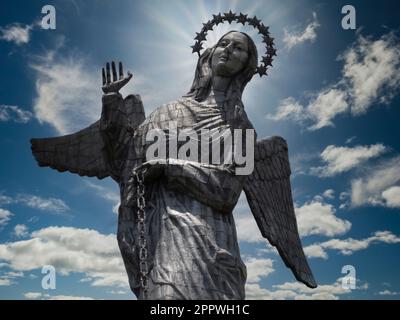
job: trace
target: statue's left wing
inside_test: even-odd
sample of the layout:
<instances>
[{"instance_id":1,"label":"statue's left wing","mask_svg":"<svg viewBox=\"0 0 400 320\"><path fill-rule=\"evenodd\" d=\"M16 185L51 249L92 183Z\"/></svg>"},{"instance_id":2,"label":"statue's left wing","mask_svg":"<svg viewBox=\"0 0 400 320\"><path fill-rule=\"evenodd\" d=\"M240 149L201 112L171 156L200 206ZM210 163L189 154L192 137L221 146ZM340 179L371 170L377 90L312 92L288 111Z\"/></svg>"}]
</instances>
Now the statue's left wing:
<instances>
[{"instance_id":1,"label":"statue's left wing","mask_svg":"<svg viewBox=\"0 0 400 320\"><path fill-rule=\"evenodd\" d=\"M38 139L31 139L31 147L33 154L38 162L39 166L48 166L61 172L68 171L72 173L76 173L82 176L97 177L101 180L109 175L106 159L104 155L105 147L100 131L100 120L88 127L76 133L59 137Z\"/></svg>"},{"instance_id":2,"label":"statue's left wing","mask_svg":"<svg viewBox=\"0 0 400 320\"><path fill-rule=\"evenodd\" d=\"M268 239L271 244L276 247L286 266L290 268L294 274L297 280L302 282L313 289L317 286L303 251L298 231L297 225L291 192L290 177L291 173L288 156L288 150L286 142L282 137L273 137L257 141L255 148L255 160L253 173L247 177L244 186L244 190L250 207L259 228L263 236Z\"/></svg>"}]
</instances>

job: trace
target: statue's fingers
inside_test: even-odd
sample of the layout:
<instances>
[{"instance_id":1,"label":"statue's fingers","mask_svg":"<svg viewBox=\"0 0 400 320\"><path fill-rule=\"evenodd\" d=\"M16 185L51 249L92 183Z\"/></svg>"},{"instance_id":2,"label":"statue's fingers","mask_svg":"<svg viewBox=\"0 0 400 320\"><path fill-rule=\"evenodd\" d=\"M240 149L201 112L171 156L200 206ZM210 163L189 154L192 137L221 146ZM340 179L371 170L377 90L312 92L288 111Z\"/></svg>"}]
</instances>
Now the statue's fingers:
<instances>
[{"instance_id":1,"label":"statue's fingers","mask_svg":"<svg viewBox=\"0 0 400 320\"><path fill-rule=\"evenodd\" d=\"M132 77L133 76L128 70L128 74L127 77L125 77L119 81L121 86L122 87L128 83Z\"/></svg>"},{"instance_id":2,"label":"statue's fingers","mask_svg":"<svg viewBox=\"0 0 400 320\"><path fill-rule=\"evenodd\" d=\"M120 80L123 79L123 67L122 62L119 62L119 78Z\"/></svg>"},{"instance_id":3,"label":"statue's fingers","mask_svg":"<svg viewBox=\"0 0 400 320\"><path fill-rule=\"evenodd\" d=\"M108 62L106 65L106 74L107 84L110 84L111 82L110 69L110 65Z\"/></svg>"},{"instance_id":4,"label":"statue's fingers","mask_svg":"<svg viewBox=\"0 0 400 320\"><path fill-rule=\"evenodd\" d=\"M106 83L106 79L105 70L106 69L102 68L102 81L103 87Z\"/></svg>"},{"instance_id":5,"label":"statue's fingers","mask_svg":"<svg viewBox=\"0 0 400 320\"><path fill-rule=\"evenodd\" d=\"M117 75L115 63L116 62L112 61L112 68L113 82L117 81L118 80Z\"/></svg>"}]
</instances>

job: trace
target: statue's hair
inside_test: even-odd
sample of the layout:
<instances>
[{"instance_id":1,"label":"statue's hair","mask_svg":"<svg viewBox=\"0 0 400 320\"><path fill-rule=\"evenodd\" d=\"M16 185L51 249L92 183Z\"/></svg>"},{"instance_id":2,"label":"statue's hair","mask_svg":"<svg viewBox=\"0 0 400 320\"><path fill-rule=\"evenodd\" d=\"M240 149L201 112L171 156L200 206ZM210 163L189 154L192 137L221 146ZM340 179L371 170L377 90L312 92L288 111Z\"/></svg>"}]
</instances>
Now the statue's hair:
<instances>
[{"instance_id":1,"label":"statue's hair","mask_svg":"<svg viewBox=\"0 0 400 320\"><path fill-rule=\"evenodd\" d=\"M201 55L198 61L192 86L189 92L184 97L193 97L195 100L200 102L205 100L208 96L210 92L212 83L212 73L211 62L214 51L224 37L230 33L239 31L230 31L221 37L216 45L211 48L207 48ZM258 62L258 56L256 47L253 41L246 33L240 32L245 35L248 40L248 59L243 69L236 74L232 79L227 89L227 95L240 100L244 89L253 76L256 70Z\"/></svg>"}]
</instances>

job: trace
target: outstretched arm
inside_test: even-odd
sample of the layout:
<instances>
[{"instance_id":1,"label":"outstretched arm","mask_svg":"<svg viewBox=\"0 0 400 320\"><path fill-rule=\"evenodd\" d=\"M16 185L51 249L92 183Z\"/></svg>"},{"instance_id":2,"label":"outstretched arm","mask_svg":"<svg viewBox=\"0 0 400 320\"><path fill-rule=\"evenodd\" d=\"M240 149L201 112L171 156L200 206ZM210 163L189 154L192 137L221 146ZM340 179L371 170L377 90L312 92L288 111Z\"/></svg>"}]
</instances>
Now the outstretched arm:
<instances>
[{"instance_id":1,"label":"outstretched arm","mask_svg":"<svg viewBox=\"0 0 400 320\"><path fill-rule=\"evenodd\" d=\"M107 158L113 178L118 181L120 178L121 167L128 151L127 147L130 140L130 133L145 119L144 111L140 96L136 95L129 95L124 100L119 90L130 81L132 75L129 71L127 77L124 77L122 63L119 63L119 76L118 78L115 64L113 61L111 67L113 78L111 81L110 66L108 62L105 69L102 69L103 84L102 89L104 93L102 100L102 113L100 123L101 134L105 145L105 154Z\"/></svg>"}]
</instances>

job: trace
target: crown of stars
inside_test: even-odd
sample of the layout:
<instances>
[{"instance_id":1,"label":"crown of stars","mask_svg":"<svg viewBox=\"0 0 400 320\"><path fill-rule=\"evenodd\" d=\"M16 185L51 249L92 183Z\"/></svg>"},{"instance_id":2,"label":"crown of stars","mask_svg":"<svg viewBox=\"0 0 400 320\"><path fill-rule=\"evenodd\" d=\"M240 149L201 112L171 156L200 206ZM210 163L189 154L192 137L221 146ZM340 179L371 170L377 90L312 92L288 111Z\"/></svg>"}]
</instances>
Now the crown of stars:
<instances>
[{"instance_id":1,"label":"crown of stars","mask_svg":"<svg viewBox=\"0 0 400 320\"><path fill-rule=\"evenodd\" d=\"M203 23L203 27L200 33L196 33L196 37L194 39L196 40L195 44L191 47L193 53L197 52L200 57L200 51L203 49L202 42L206 40L206 38L208 31L212 31L214 26L215 26L226 21L230 24L234 21L243 25L247 24L257 29L259 34L261 34L263 40L262 41L266 47L266 55L262 57L261 61L262 63L256 68L255 73L259 74L260 76L267 75L268 66L272 66L273 56L276 56L276 50L274 47L274 38L270 37L269 31L269 27L266 26L255 16L251 18L246 15L242 13L238 15L234 13L230 10L228 13L213 15L213 18L205 23Z\"/></svg>"}]
</instances>

